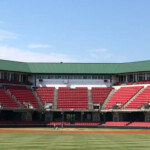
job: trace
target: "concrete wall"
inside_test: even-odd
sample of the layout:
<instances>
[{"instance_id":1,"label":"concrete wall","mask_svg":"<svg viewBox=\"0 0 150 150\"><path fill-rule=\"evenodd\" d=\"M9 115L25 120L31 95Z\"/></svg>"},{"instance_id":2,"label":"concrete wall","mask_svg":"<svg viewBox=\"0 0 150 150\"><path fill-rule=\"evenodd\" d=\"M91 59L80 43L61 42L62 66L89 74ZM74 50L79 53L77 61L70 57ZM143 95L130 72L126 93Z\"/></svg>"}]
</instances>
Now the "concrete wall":
<instances>
[{"instance_id":1,"label":"concrete wall","mask_svg":"<svg viewBox=\"0 0 150 150\"><path fill-rule=\"evenodd\" d=\"M84 79L86 80L82 79L77 80L75 79L67 79L69 80L61 79L43 79L43 82L39 82L39 79L37 79L36 82L36 86L43 87L57 87L55 88L62 87L88 87L90 89L92 87L110 87L111 84L109 79L108 82L104 82L104 80L92 80Z\"/></svg>"}]
</instances>

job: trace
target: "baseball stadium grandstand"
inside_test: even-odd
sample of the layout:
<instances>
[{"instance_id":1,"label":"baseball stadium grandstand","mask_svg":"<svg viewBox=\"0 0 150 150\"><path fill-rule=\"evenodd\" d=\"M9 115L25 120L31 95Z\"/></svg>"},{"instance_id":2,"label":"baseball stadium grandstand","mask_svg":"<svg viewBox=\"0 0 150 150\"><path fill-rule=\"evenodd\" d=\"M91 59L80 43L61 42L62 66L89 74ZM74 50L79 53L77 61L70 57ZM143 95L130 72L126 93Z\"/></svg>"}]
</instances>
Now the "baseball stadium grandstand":
<instances>
[{"instance_id":1,"label":"baseball stadium grandstand","mask_svg":"<svg viewBox=\"0 0 150 150\"><path fill-rule=\"evenodd\" d=\"M0 60L0 126L54 126L79 127L123 127L130 128L139 127L150 128L150 61L146 61L125 63L62 63L64 62L56 63L29 63L4 60Z\"/></svg>"}]
</instances>

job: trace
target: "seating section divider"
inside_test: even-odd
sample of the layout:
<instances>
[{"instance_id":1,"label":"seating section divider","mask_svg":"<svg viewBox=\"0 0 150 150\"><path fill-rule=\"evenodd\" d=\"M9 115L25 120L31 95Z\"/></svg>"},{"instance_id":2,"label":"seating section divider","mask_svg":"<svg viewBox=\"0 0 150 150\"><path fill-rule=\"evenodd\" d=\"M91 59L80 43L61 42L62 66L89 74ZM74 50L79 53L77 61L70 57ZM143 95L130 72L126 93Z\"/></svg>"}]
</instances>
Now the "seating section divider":
<instances>
[{"instance_id":1,"label":"seating section divider","mask_svg":"<svg viewBox=\"0 0 150 150\"><path fill-rule=\"evenodd\" d=\"M111 98L106 105L105 109L112 109L114 105L115 105L117 104L119 109L125 104L134 96L144 87L142 86L132 86L128 87L122 87L115 92L112 96Z\"/></svg>"},{"instance_id":2,"label":"seating section divider","mask_svg":"<svg viewBox=\"0 0 150 150\"><path fill-rule=\"evenodd\" d=\"M101 124L100 122L75 122L75 126L97 126Z\"/></svg>"},{"instance_id":3,"label":"seating section divider","mask_svg":"<svg viewBox=\"0 0 150 150\"><path fill-rule=\"evenodd\" d=\"M0 102L2 106L2 107L7 108L18 108L19 107L17 103L14 101L12 99L1 87L0 90Z\"/></svg>"},{"instance_id":4,"label":"seating section divider","mask_svg":"<svg viewBox=\"0 0 150 150\"><path fill-rule=\"evenodd\" d=\"M145 104L150 103L150 86L147 87L133 100L127 105L126 109L136 109L140 108Z\"/></svg>"},{"instance_id":5,"label":"seating section divider","mask_svg":"<svg viewBox=\"0 0 150 150\"><path fill-rule=\"evenodd\" d=\"M134 122L129 125L127 126L138 127L150 127L150 122Z\"/></svg>"},{"instance_id":6,"label":"seating section divider","mask_svg":"<svg viewBox=\"0 0 150 150\"><path fill-rule=\"evenodd\" d=\"M117 122L113 121L109 121L105 123L104 126L126 126L131 122Z\"/></svg>"},{"instance_id":7,"label":"seating section divider","mask_svg":"<svg viewBox=\"0 0 150 150\"><path fill-rule=\"evenodd\" d=\"M26 108L26 105L23 103L27 102L25 103L29 103L35 108L39 108L39 105L36 99L31 91L24 86L18 86L6 85L4 86L12 95L13 96L17 99L15 100L18 100L23 107Z\"/></svg>"},{"instance_id":8,"label":"seating section divider","mask_svg":"<svg viewBox=\"0 0 150 150\"><path fill-rule=\"evenodd\" d=\"M43 104L49 103L53 103L54 101L54 93L55 87L34 87L34 89L37 93L41 100Z\"/></svg>"},{"instance_id":9,"label":"seating section divider","mask_svg":"<svg viewBox=\"0 0 150 150\"><path fill-rule=\"evenodd\" d=\"M58 90L58 109L88 109L88 89L83 87L77 87L76 89L72 89L69 87L60 87Z\"/></svg>"},{"instance_id":10,"label":"seating section divider","mask_svg":"<svg viewBox=\"0 0 150 150\"><path fill-rule=\"evenodd\" d=\"M110 93L113 88L99 87L93 87L92 90L92 102L95 104L101 104L102 105Z\"/></svg>"}]
</instances>

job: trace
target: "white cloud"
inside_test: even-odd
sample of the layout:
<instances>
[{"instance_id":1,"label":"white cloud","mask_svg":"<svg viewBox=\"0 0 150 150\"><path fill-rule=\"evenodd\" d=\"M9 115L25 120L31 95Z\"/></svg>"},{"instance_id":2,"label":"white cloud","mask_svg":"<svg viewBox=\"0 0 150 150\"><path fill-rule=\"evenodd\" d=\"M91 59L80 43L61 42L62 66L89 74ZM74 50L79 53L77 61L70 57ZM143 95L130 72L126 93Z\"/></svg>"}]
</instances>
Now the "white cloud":
<instances>
[{"instance_id":1,"label":"white cloud","mask_svg":"<svg viewBox=\"0 0 150 150\"><path fill-rule=\"evenodd\" d=\"M0 46L0 59L11 60L17 61L30 62L73 62L74 60L75 59L71 59L68 55L59 53L52 53L44 54L44 53L42 54L37 52L25 51L17 48L11 47L4 45L5 46Z\"/></svg>"},{"instance_id":2,"label":"white cloud","mask_svg":"<svg viewBox=\"0 0 150 150\"><path fill-rule=\"evenodd\" d=\"M8 39L17 39L18 35L15 33L4 30L0 29L0 41Z\"/></svg>"},{"instance_id":3,"label":"white cloud","mask_svg":"<svg viewBox=\"0 0 150 150\"><path fill-rule=\"evenodd\" d=\"M128 61L128 57L127 56L119 55L116 53L115 54L108 50L109 49L103 48L98 48L96 49L92 49L87 51L87 59L85 59L89 62L103 62L101 63L105 62L107 63L112 62L116 63L121 62L126 62Z\"/></svg>"},{"instance_id":4,"label":"white cloud","mask_svg":"<svg viewBox=\"0 0 150 150\"><path fill-rule=\"evenodd\" d=\"M103 48L99 48L95 49L92 49L88 51L88 54L91 58L98 59L102 58L105 59L111 58L111 54L107 49Z\"/></svg>"},{"instance_id":5,"label":"white cloud","mask_svg":"<svg viewBox=\"0 0 150 150\"><path fill-rule=\"evenodd\" d=\"M29 43L28 48L31 49L44 48L50 48L52 46L45 44L30 44Z\"/></svg>"}]
</instances>

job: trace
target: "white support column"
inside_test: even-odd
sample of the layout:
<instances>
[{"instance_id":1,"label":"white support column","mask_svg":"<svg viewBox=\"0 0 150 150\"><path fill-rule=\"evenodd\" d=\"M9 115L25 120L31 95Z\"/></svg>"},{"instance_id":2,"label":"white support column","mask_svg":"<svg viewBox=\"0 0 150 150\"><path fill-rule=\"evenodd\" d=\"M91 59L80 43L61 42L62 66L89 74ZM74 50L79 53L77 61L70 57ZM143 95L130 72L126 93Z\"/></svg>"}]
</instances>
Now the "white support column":
<instances>
[{"instance_id":1,"label":"white support column","mask_svg":"<svg viewBox=\"0 0 150 150\"><path fill-rule=\"evenodd\" d=\"M19 74L19 82L21 82L21 75L23 74Z\"/></svg>"},{"instance_id":2,"label":"white support column","mask_svg":"<svg viewBox=\"0 0 150 150\"><path fill-rule=\"evenodd\" d=\"M11 71L9 74L9 79L7 80L11 81Z\"/></svg>"},{"instance_id":3,"label":"white support column","mask_svg":"<svg viewBox=\"0 0 150 150\"><path fill-rule=\"evenodd\" d=\"M147 80L147 73L145 73L145 80Z\"/></svg>"},{"instance_id":4,"label":"white support column","mask_svg":"<svg viewBox=\"0 0 150 150\"><path fill-rule=\"evenodd\" d=\"M126 75L126 82L128 82L128 75Z\"/></svg>"},{"instance_id":5,"label":"white support column","mask_svg":"<svg viewBox=\"0 0 150 150\"><path fill-rule=\"evenodd\" d=\"M135 74L135 82L137 82L138 78L137 79L137 74Z\"/></svg>"}]
</instances>

